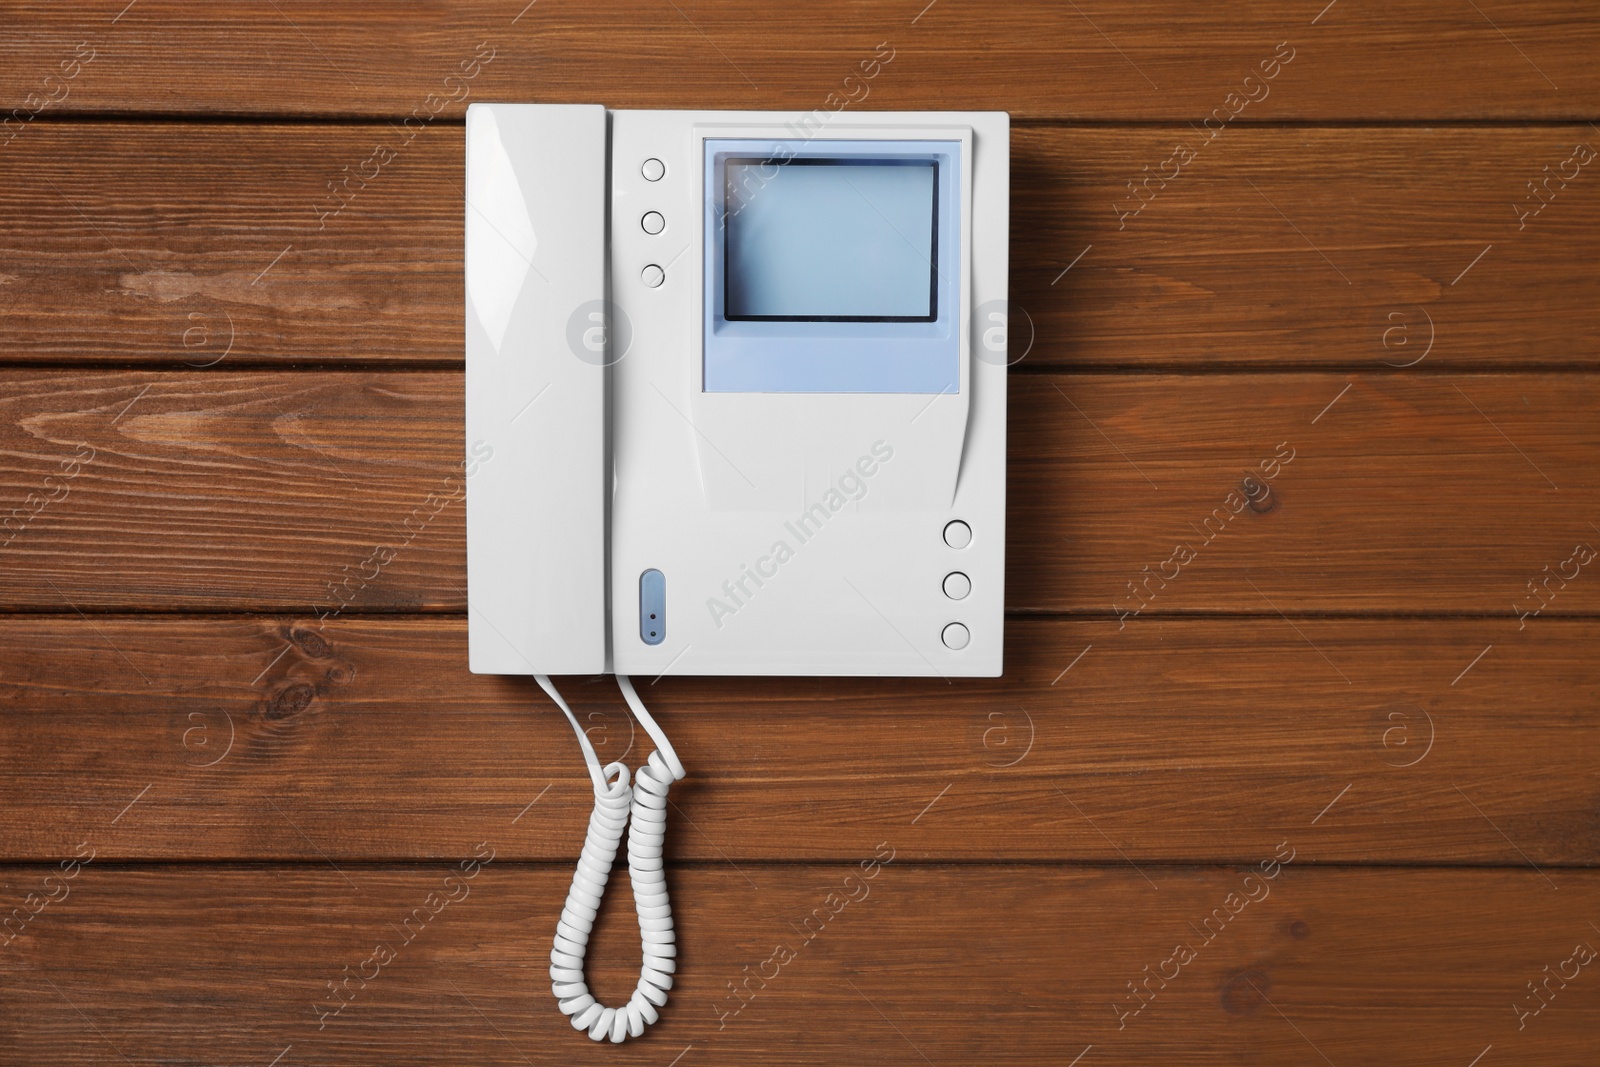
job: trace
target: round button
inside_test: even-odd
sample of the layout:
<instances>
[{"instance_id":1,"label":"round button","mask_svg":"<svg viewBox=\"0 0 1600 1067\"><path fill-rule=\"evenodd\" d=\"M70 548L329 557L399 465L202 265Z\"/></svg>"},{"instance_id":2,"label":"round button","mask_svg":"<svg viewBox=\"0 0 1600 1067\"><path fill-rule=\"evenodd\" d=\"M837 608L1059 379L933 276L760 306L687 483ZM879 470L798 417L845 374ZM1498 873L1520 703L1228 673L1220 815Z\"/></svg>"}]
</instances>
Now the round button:
<instances>
[{"instance_id":1,"label":"round button","mask_svg":"<svg viewBox=\"0 0 1600 1067\"><path fill-rule=\"evenodd\" d=\"M945 543L953 548L962 549L971 544L972 534L970 527L963 521L957 520L949 523L945 526L943 533Z\"/></svg>"},{"instance_id":2,"label":"round button","mask_svg":"<svg viewBox=\"0 0 1600 1067\"><path fill-rule=\"evenodd\" d=\"M641 170L642 177L651 182L659 181L665 174L665 164L657 158L649 158L642 163Z\"/></svg>"},{"instance_id":3,"label":"round button","mask_svg":"<svg viewBox=\"0 0 1600 1067\"><path fill-rule=\"evenodd\" d=\"M966 574L959 572L952 572L946 576L943 582L943 592L949 599L960 600L968 596L971 591L971 581Z\"/></svg>"},{"instance_id":4,"label":"round button","mask_svg":"<svg viewBox=\"0 0 1600 1067\"><path fill-rule=\"evenodd\" d=\"M661 213L652 211L645 214L640 221L645 232L652 235L661 233L665 226L665 219Z\"/></svg>"},{"instance_id":5,"label":"round button","mask_svg":"<svg viewBox=\"0 0 1600 1067\"><path fill-rule=\"evenodd\" d=\"M661 286L664 281L664 271L659 265L651 264L643 268L640 278L647 287L654 288Z\"/></svg>"},{"instance_id":6,"label":"round button","mask_svg":"<svg viewBox=\"0 0 1600 1067\"><path fill-rule=\"evenodd\" d=\"M967 627L957 621L947 625L942 632L942 641L949 648L953 650L960 650L966 648L970 641L970 635Z\"/></svg>"}]
</instances>

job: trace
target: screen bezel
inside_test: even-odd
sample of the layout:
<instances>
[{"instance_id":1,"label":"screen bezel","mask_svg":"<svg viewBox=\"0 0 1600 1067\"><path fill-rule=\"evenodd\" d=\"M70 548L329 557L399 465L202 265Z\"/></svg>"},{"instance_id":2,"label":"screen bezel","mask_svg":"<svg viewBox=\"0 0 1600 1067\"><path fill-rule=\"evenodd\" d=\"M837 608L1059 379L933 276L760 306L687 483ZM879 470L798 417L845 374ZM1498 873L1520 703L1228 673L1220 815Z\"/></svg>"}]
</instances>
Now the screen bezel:
<instances>
[{"instance_id":1,"label":"screen bezel","mask_svg":"<svg viewBox=\"0 0 1600 1067\"><path fill-rule=\"evenodd\" d=\"M933 323L939 319L940 165L940 159L909 156L793 156L782 158L769 156L725 156L720 161L722 232L722 318L729 322L796 322L913 323ZM739 214L726 209L733 196L733 176L730 170L735 166L790 166L927 167L931 170L930 191L931 211L930 244L925 257L928 262L928 314L914 316L892 315L737 315L730 313L733 271L728 267L732 260L732 228L726 220Z\"/></svg>"},{"instance_id":2,"label":"screen bezel","mask_svg":"<svg viewBox=\"0 0 1600 1067\"><path fill-rule=\"evenodd\" d=\"M854 136L842 129L828 131L831 136L808 136L791 124L781 128L711 128L700 137L702 225L699 237L701 391L706 393L917 394L959 393L965 386L968 265L967 256L971 137L968 129L871 126ZM932 321L738 321L725 318L723 215L726 190L722 160L751 157L773 159L852 157L938 161L937 317Z\"/></svg>"}]
</instances>

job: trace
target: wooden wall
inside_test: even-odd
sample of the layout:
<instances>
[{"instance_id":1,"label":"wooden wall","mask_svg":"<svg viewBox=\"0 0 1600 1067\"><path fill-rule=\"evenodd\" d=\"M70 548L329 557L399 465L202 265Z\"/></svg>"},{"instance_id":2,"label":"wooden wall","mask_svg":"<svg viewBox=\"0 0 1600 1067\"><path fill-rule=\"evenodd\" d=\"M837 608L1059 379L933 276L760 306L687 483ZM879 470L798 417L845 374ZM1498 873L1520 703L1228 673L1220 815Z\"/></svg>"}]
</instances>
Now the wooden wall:
<instances>
[{"instance_id":1,"label":"wooden wall","mask_svg":"<svg viewBox=\"0 0 1600 1067\"><path fill-rule=\"evenodd\" d=\"M1600 979L1579 948L1600 945L1600 581L1598 180L1600 18L1581 0L1188 4L829 0L774 8L716 0L204 5L182 0L7 5L0 121L0 517L0 919L0 1062L23 1064L889 1063L900 1064L1590 1064L1600 1043ZM1013 119L1011 412L1007 675L964 682L663 678L647 695L689 766L668 837L684 967L662 1024L627 1047L594 1049L555 1013L545 972L549 941L588 813L588 785L567 725L530 682L466 672L463 513L458 501L401 524L443 487L461 450L463 106L479 100L589 101L616 107L822 108L831 93L858 109L1007 109ZM626 904L605 912L592 984L616 1001L631 987L636 945ZM609 681L571 684L602 755L641 754ZM463 896L419 929L405 921L469 858L484 859ZM326 187L381 145L395 157L337 214ZM368 960L377 941L398 946L379 976L331 990ZM377 576L339 585L380 545L399 549ZM1234 515L1225 503L1250 477L1269 491ZM1176 578L1158 578L1179 543L1195 550Z\"/></svg>"}]
</instances>

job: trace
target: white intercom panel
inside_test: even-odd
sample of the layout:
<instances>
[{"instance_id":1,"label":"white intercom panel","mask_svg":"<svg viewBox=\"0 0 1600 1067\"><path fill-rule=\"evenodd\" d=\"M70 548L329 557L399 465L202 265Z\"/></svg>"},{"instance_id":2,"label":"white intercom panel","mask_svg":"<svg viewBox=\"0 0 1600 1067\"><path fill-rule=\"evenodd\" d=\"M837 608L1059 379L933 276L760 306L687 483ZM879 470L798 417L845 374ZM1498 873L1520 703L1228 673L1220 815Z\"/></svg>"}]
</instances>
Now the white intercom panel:
<instances>
[{"instance_id":1,"label":"white intercom panel","mask_svg":"<svg viewBox=\"0 0 1600 1067\"><path fill-rule=\"evenodd\" d=\"M688 773L627 676L679 674L998 676L1003 649L1009 120L1003 113L610 112L599 106L474 104L468 110L465 239L470 667L475 673L532 674L571 723L594 785L595 809L550 952L551 989L561 1011L594 1041L637 1038L659 1018L678 967L663 856L668 789ZM624 833L644 956L635 993L623 1006L603 1006L585 983L587 943ZM656 747L642 767L601 763L592 743L548 675L611 673Z\"/></svg>"},{"instance_id":2,"label":"white intercom panel","mask_svg":"<svg viewBox=\"0 0 1600 1067\"><path fill-rule=\"evenodd\" d=\"M1009 118L1003 113L823 113L614 111L587 105L473 104L468 110L466 216L468 527L471 670L499 674L998 676L1003 665Z\"/></svg>"}]
</instances>

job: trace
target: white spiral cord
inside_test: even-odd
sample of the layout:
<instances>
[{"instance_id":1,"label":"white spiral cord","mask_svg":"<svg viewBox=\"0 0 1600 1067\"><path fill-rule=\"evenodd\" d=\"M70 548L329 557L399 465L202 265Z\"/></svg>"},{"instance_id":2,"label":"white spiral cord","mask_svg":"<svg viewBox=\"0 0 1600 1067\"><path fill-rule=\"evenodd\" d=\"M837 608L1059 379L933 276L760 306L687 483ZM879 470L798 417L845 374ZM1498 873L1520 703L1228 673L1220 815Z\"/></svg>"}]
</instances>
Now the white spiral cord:
<instances>
[{"instance_id":1,"label":"white spiral cord","mask_svg":"<svg viewBox=\"0 0 1600 1067\"><path fill-rule=\"evenodd\" d=\"M614 1044L642 1034L646 1026L655 1023L672 987L676 953L674 928L664 875L663 850L668 789L686 773L671 745L640 700L627 676L616 676L624 698L657 746L630 785L627 765L616 761L602 768L593 747L570 708L546 676L538 675L536 680L572 723L594 784L595 802L584 845L555 935L549 973L560 1010L595 1042L609 1038ZM628 864L642 939L643 959L639 979L631 999L621 1008L602 1006L588 990L583 969L587 945L625 827L628 831Z\"/></svg>"}]
</instances>

